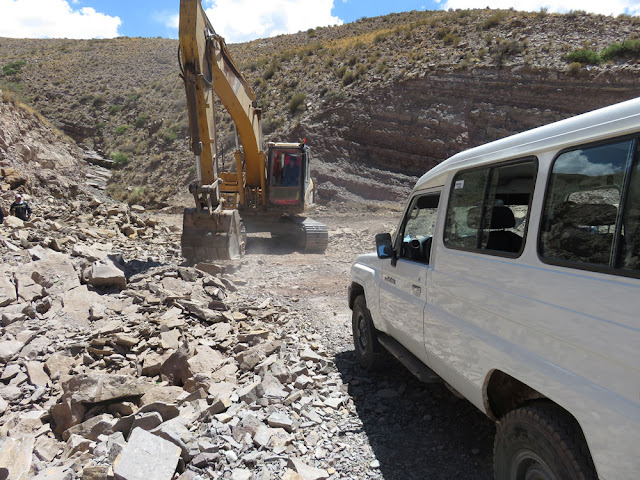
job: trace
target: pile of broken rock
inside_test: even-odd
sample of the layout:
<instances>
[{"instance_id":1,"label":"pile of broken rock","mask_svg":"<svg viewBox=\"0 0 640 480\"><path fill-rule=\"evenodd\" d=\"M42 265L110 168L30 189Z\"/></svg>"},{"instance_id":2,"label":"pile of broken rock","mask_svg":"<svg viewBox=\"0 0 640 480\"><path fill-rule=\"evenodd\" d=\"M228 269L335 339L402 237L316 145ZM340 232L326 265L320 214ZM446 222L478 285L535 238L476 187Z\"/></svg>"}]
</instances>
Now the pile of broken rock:
<instances>
[{"instance_id":1,"label":"pile of broken rock","mask_svg":"<svg viewBox=\"0 0 640 480\"><path fill-rule=\"evenodd\" d=\"M327 353L295 329L295 314L271 299L245 299L236 291L241 282L214 265L179 266L177 233L124 206L79 203L63 220L40 219L3 226L0 236L0 314L2 322L0 350L0 478L157 480L209 478L252 479L319 479L340 477L335 468L340 448L323 448L337 429L334 419L349 418L353 405Z\"/></svg>"}]
</instances>

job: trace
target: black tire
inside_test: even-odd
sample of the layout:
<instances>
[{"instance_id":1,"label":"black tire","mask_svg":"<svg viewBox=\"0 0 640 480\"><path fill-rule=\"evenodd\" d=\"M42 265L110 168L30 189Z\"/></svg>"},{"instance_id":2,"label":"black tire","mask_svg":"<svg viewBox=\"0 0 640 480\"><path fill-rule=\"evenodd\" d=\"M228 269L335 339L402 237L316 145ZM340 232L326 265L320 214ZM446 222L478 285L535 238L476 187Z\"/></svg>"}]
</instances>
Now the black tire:
<instances>
[{"instance_id":1,"label":"black tire","mask_svg":"<svg viewBox=\"0 0 640 480\"><path fill-rule=\"evenodd\" d=\"M512 410L498 423L494 447L494 480L598 480L582 431L576 421L560 408L551 404L537 404Z\"/></svg>"},{"instance_id":2,"label":"black tire","mask_svg":"<svg viewBox=\"0 0 640 480\"><path fill-rule=\"evenodd\" d=\"M367 307L364 295L359 295L354 302L352 317L352 328L356 359L363 368L367 370L374 370L377 366L379 360L381 348L377 338L377 333L372 320L370 312Z\"/></svg>"}]
</instances>

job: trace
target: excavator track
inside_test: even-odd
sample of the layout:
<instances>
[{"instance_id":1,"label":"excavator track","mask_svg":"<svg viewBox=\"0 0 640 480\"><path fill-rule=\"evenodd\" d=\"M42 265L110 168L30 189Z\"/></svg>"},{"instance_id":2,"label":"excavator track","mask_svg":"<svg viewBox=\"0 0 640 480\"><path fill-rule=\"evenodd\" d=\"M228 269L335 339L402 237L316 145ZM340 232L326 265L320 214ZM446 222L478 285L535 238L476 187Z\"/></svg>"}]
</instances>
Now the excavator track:
<instances>
[{"instance_id":1,"label":"excavator track","mask_svg":"<svg viewBox=\"0 0 640 480\"><path fill-rule=\"evenodd\" d=\"M328 245L328 229L326 225L317 221L307 218L301 223L302 233L302 248L305 253L323 253L326 249Z\"/></svg>"}]
</instances>

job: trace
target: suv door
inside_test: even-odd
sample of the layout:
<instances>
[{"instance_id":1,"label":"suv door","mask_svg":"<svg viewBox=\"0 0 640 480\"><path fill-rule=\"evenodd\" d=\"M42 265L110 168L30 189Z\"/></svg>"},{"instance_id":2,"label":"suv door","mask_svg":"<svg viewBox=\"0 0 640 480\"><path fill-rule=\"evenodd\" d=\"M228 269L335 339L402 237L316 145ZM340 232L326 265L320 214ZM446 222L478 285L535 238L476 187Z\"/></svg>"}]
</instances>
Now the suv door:
<instances>
[{"instance_id":1,"label":"suv door","mask_svg":"<svg viewBox=\"0 0 640 480\"><path fill-rule=\"evenodd\" d=\"M416 194L411 201L395 240L394 247L397 258L383 262L379 297L381 314L390 329L389 333L415 355L424 359L425 355L423 332L423 316L426 303L427 274L430 260L432 240L435 230L440 191Z\"/></svg>"}]
</instances>

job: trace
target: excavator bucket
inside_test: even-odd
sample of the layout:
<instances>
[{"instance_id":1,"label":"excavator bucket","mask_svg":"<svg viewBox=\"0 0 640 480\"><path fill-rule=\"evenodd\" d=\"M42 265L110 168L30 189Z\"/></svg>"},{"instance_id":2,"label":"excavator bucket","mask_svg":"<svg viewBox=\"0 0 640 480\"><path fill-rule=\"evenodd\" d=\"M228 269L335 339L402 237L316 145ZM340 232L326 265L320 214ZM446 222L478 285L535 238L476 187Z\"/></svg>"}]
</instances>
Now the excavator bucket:
<instances>
[{"instance_id":1,"label":"excavator bucket","mask_svg":"<svg viewBox=\"0 0 640 480\"><path fill-rule=\"evenodd\" d=\"M199 212L194 208L186 208L184 212L181 242L182 255L188 263L207 262L211 261L237 259L244 254L245 243L242 233L242 226L239 214L237 210L224 211L212 216L203 211Z\"/></svg>"}]
</instances>

